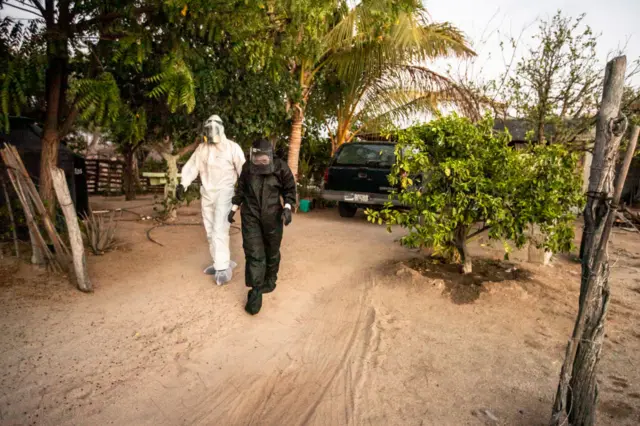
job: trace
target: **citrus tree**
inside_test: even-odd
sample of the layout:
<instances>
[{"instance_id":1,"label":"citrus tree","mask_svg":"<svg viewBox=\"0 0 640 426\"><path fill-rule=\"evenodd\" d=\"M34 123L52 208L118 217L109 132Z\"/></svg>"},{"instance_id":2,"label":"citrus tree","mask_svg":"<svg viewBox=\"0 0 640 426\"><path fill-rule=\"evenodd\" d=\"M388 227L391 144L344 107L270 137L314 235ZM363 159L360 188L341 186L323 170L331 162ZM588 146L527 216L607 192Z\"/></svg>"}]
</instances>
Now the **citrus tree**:
<instances>
[{"instance_id":1,"label":"citrus tree","mask_svg":"<svg viewBox=\"0 0 640 426\"><path fill-rule=\"evenodd\" d=\"M557 145L532 147L518 152L509 146L510 136L506 133L496 133L493 129L493 119L486 118L474 124L470 119L451 114L426 124L399 131L396 149L396 162L389 177L390 183L403 189L393 194L407 209L395 209L389 204L381 211L367 211L369 221L387 225L391 232L391 225L399 225L409 231L401 240L401 244L412 247L433 247L437 253L459 254L464 273L472 272L472 261L467 245L470 239L487 230L490 238L509 241L521 248L530 238L529 228L533 223L539 226L544 238L535 244L553 252L567 251L572 248L573 222L583 202L576 155Z\"/></svg>"}]
</instances>

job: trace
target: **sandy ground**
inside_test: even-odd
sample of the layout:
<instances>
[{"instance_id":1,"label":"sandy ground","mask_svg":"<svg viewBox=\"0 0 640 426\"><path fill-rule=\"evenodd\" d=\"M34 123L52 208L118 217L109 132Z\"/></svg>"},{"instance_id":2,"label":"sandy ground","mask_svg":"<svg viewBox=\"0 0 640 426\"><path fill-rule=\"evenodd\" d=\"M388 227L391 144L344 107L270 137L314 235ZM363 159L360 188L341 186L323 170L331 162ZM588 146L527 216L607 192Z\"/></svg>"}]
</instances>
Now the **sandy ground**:
<instances>
[{"instance_id":1,"label":"sandy ground","mask_svg":"<svg viewBox=\"0 0 640 426\"><path fill-rule=\"evenodd\" d=\"M285 235L281 275L276 292L265 297L263 311L255 318L242 311L246 296L240 234L234 230L231 252L240 265L230 286L218 287L201 271L210 262L203 229L197 225L154 229L152 236L165 247L148 242L145 233L151 225L126 212L118 226L119 250L88 259L95 292L87 296L73 289L64 279L52 277L23 263L6 258L0 264L0 381L0 425L308 425L543 425L548 420L566 342L575 318L579 281L579 266L567 259L558 259L552 268L524 263L520 252L511 259L517 270L501 261L501 252L479 239L473 250L480 258L474 276L462 279L449 266L415 261L418 254L393 243L398 236L368 224L362 217L342 220L334 209L296 215ZM600 374L599 423L603 425L634 425L640 423L640 332L637 328L640 299L640 237L616 230L611 247L613 295ZM181 212L180 220L191 223L200 221L197 203ZM131 210L150 212L149 198L126 203ZM123 206L122 201L96 199L93 208ZM420 273L403 265L416 266Z\"/></svg>"}]
</instances>

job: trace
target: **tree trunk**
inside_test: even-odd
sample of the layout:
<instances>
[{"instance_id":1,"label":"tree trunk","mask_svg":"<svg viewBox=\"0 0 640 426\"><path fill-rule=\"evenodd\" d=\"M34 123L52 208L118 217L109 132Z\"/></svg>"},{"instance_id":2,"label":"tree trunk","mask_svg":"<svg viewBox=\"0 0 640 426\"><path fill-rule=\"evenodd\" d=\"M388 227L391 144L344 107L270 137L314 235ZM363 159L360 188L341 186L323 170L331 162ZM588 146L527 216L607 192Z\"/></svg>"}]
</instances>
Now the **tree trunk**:
<instances>
[{"instance_id":1,"label":"tree trunk","mask_svg":"<svg viewBox=\"0 0 640 426\"><path fill-rule=\"evenodd\" d=\"M42 144L41 158L39 182L39 193L48 213L51 218L55 218L55 196L53 188L53 184L49 170L57 166L60 138L57 128L48 127L46 122L43 135Z\"/></svg>"},{"instance_id":2,"label":"tree trunk","mask_svg":"<svg viewBox=\"0 0 640 426\"><path fill-rule=\"evenodd\" d=\"M91 135L91 138L87 146L86 152L85 155L88 155L92 153L93 148L97 146L100 142L101 138L100 128L96 127L93 131Z\"/></svg>"},{"instance_id":3,"label":"tree trunk","mask_svg":"<svg viewBox=\"0 0 640 426\"><path fill-rule=\"evenodd\" d=\"M582 274L578 313L572 336L567 346L566 356L561 372L551 420L552 426L564 423L562 416L567 414L569 426L589 426L595 424L598 389L596 378L597 368L604 337L604 326L609 300L609 269L607 249L609 236L618 205L626 171L622 170L616 183L615 194L613 185L618 151L626 122L618 119L625 77L626 59L623 55L607 63L601 106L597 117L595 145L590 177L587 203L584 213L584 224L582 251Z\"/></svg>"},{"instance_id":4,"label":"tree trunk","mask_svg":"<svg viewBox=\"0 0 640 426\"><path fill-rule=\"evenodd\" d=\"M127 146L123 151L124 156L125 160L125 167L123 179L123 183L125 196L125 200L128 201L135 200L136 198L135 172L134 167L135 156L135 152L132 147Z\"/></svg>"},{"instance_id":5,"label":"tree trunk","mask_svg":"<svg viewBox=\"0 0 640 426\"><path fill-rule=\"evenodd\" d=\"M291 131L289 141L288 164L296 180L298 179L298 173L299 157L301 145L302 129L304 118L304 110L302 104L296 103L294 106Z\"/></svg>"},{"instance_id":6,"label":"tree trunk","mask_svg":"<svg viewBox=\"0 0 640 426\"><path fill-rule=\"evenodd\" d=\"M167 176L168 180L166 188L168 192L164 195L170 195L175 197L175 193L178 183L178 169L177 162L179 158L177 155L168 155L164 157L167 162L167 167L168 171Z\"/></svg>"},{"instance_id":7,"label":"tree trunk","mask_svg":"<svg viewBox=\"0 0 640 426\"><path fill-rule=\"evenodd\" d=\"M140 151L138 148L133 156L132 163L132 174L134 190L137 192L141 191L142 188L140 180L140 171L139 162L140 164L139 151Z\"/></svg>"},{"instance_id":8,"label":"tree trunk","mask_svg":"<svg viewBox=\"0 0 640 426\"><path fill-rule=\"evenodd\" d=\"M457 250L460 256L462 267L462 274L468 274L472 272L472 259L469 253L467 245L467 240L468 228L465 226L460 226L455 229L454 243Z\"/></svg>"},{"instance_id":9,"label":"tree trunk","mask_svg":"<svg viewBox=\"0 0 640 426\"><path fill-rule=\"evenodd\" d=\"M71 198L65 176L63 170L56 168L51 170L53 185L66 220L67 227L71 249L76 283L79 289L84 292L92 292L93 290L88 274L82 236L79 226L78 220L73 202Z\"/></svg>"},{"instance_id":10,"label":"tree trunk","mask_svg":"<svg viewBox=\"0 0 640 426\"><path fill-rule=\"evenodd\" d=\"M174 202L178 183L178 169L177 162L180 157L179 155L175 155L164 152L161 154L167 163L167 183L165 187L164 197L166 205L166 214L168 219L177 219L177 209Z\"/></svg>"},{"instance_id":11,"label":"tree trunk","mask_svg":"<svg viewBox=\"0 0 640 426\"><path fill-rule=\"evenodd\" d=\"M67 43L66 39L48 41L47 48L46 93L46 113L43 131L39 184L39 192L42 200L46 207L50 217L53 218L55 213L55 197L50 169L57 167L58 154L60 139L60 123L59 118L61 110L61 94L63 87Z\"/></svg>"},{"instance_id":12,"label":"tree trunk","mask_svg":"<svg viewBox=\"0 0 640 426\"><path fill-rule=\"evenodd\" d=\"M337 127L336 134L334 138L332 138L332 156L336 151L342 144L344 144L346 140L349 135L350 122L346 123L341 123L339 122Z\"/></svg>"},{"instance_id":13,"label":"tree trunk","mask_svg":"<svg viewBox=\"0 0 640 426\"><path fill-rule=\"evenodd\" d=\"M543 116L539 118L537 133L538 144L544 144L546 143L544 131L544 116Z\"/></svg>"}]
</instances>

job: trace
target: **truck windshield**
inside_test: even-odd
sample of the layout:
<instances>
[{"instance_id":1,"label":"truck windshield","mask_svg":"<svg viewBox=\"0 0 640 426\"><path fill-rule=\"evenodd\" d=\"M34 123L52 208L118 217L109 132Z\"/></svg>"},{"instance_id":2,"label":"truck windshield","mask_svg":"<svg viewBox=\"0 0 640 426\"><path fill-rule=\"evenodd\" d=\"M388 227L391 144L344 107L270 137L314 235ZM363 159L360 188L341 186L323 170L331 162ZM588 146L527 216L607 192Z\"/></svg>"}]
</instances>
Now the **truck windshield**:
<instances>
[{"instance_id":1,"label":"truck windshield","mask_svg":"<svg viewBox=\"0 0 640 426\"><path fill-rule=\"evenodd\" d=\"M348 144L343 146L336 160L336 165L343 166L364 166L389 168L394 164L395 160L394 145L370 144Z\"/></svg>"}]
</instances>

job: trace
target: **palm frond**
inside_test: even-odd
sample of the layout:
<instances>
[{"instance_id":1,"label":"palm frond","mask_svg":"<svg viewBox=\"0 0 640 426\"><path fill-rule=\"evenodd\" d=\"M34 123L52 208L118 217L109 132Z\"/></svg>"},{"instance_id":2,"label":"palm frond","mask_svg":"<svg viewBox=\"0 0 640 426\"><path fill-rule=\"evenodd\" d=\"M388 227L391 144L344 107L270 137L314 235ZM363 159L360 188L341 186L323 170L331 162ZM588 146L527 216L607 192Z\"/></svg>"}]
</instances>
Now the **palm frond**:
<instances>
[{"instance_id":1,"label":"palm frond","mask_svg":"<svg viewBox=\"0 0 640 426\"><path fill-rule=\"evenodd\" d=\"M463 33L448 23L430 23L421 8L415 11L398 13L395 21L381 26L368 23L366 19L358 20L359 16L354 13L349 15L326 36L325 45L328 60L343 79L347 80L368 71L373 64L396 63L424 63L435 58L451 56L466 57L475 55Z\"/></svg>"},{"instance_id":2,"label":"palm frond","mask_svg":"<svg viewBox=\"0 0 640 426\"><path fill-rule=\"evenodd\" d=\"M415 118L416 114L434 115L439 113L441 107L448 107L475 119L480 117L480 101L473 94L447 78L427 68L413 65L391 64L383 72L370 78L364 75L353 85L347 85L339 107L338 122L341 129L352 127L357 123L357 127L376 128L400 121ZM358 90L364 90L359 96L355 96Z\"/></svg>"}]
</instances>

